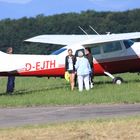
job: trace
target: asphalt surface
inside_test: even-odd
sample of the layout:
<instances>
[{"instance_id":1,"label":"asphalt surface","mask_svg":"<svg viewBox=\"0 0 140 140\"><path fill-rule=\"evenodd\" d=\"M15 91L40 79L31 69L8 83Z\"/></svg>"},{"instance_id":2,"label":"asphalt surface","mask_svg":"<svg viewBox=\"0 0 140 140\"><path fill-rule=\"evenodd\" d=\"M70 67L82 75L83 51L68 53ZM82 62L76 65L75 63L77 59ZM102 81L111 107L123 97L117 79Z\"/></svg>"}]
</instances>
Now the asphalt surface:
<instances>
[{"instance_id":1,"label":"asphalt surface","mask_svg":"<svg viewBox=\"0 0 140 140\"><path fill-rule=\"evenodd\" d=\"M140 104L118 104L114 105L84 105L72 106L68 106L42 107L37 107L17 108L0 108L0 128L8 128L12 127L28 125L42 124L46 123L45 124L61 122L72 121L81 120L85 120L103 118L108 118L132 116L140 116Z\"/></svg>"}]
</instances>

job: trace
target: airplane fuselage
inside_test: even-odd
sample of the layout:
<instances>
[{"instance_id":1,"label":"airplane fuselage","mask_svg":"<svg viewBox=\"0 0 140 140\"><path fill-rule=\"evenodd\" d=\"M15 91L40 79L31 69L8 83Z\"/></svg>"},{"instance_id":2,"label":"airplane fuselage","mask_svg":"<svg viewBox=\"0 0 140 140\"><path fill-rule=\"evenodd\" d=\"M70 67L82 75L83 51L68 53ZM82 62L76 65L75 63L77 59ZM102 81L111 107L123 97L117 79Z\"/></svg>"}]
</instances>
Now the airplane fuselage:
<instances>
[{"instance_id":1,"label":"airplane fuselage","mask_svg":"<svg viewBox=\"0 0 140 140\"><path fill-rule=\"evenodd\" d=\"M0 76L14 75L17 76L41 76L52 77L50 76L57 77L63 77L65 72L65 56L67 55L67 51L68 47L73 49L73 54L75 54L77 50L84 49L84 47L90 47L92 55L93 55L94 59L93 61L94 65L94 74L97 75L104 75L104 72L108 72L112 74L116 73L133 72L140 72L140 43L136 42L135 43L127 41L117 41L113 42L107 43L92 45L92 44L85 46L76 45L74 46L67 46L63 48L62 52L51 55L29 55L11 54L11 55L0 52Z\"/></svg>"}]
</instances>

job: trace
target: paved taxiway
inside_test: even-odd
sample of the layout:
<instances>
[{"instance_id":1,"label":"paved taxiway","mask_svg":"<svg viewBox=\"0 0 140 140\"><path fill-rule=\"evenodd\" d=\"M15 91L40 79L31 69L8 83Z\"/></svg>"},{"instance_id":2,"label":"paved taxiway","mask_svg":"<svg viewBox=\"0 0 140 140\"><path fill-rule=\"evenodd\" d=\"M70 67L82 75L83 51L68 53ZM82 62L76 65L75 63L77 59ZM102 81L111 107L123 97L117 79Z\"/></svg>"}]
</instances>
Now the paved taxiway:
<instances>
[{"instance_id":1,"label":"paved taxiway","mask_svg":"<svg viewBox=\"0 0 140 140\"><path fill-rule=\"evenodd\" d=\"M116 117L135 116L140 116L140 104L114 104L116 105L111 104L109 105L88 105L68 106L59 106L51 107L53 106L43 107L37 107L17 108L0 108L0 128L12 127L19 126L29 125L49 123L63 122L77 120L85 120L99 118L111 118Z\"/></svg>"}]
</instances>

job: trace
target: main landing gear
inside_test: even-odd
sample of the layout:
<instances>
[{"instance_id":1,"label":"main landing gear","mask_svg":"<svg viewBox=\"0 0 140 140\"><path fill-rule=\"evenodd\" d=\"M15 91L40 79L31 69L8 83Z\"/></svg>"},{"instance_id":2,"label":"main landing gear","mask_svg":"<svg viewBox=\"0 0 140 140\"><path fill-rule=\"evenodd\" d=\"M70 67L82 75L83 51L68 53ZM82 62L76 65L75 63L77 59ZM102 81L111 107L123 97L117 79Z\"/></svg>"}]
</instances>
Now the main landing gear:
<instances>
[{"instance_id":1,"label":"main landing gear","mask_svg":"<svg viewBox=\"0 0 140 140\"><path fill-rule=\"evenodd\" d=\"M121 77L115 77L111 74L108 72L104 72L104 74L112 78L113 81L111 81L115 84L119 84L118 85L122 84L123 80Z\"/></svg>"}]
</instances>

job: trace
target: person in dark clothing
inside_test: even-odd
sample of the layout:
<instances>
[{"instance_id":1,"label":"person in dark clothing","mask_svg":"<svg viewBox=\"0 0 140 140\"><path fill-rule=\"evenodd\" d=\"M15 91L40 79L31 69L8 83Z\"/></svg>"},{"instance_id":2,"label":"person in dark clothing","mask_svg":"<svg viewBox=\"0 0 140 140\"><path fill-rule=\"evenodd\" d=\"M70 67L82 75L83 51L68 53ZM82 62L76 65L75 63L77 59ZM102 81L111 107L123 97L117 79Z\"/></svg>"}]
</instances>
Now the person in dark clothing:
<instances>
[{"instance_id":1,"label":"person in dark clothing","mask_svg":"<svg viewBox=\"0 0 140 140\"><path fill-rule=\"evenodd\" d=\"M72 53L72 49L68 49L68 54L65 59L65 71L68 71L70 75L70 82L71 90L73 90L74 89L75 81L74 82L75 76L75 68L74 64L75 66L75 61L76 59L74 55Z\"/></svg>"},{"instance_id":2,"label":"person in dark clothing","mask_svg":"<svg viewBox=\"0 0 140 140\"><path fill-rule=\"evenodd\" d=\"M94 81L93 83L94 74L93 71L94 71L93 58L93 56L92 56L90 48L85 48L85 55L88 60L90 64L91 70L92 70L90 74L90 87L93 88Z\"/></svg>"},{"instance_id":3,"label":"person in dark clothing","mask_svg":"<svg viewBox=\"0 0 140 140\"><path fill-rule=\"evenodd\" d=\"M12 94L13 90L14 92L15 82L15 76L9 75L8 77L7 86L6 93L11 94ZM13 48L11 47L10 46L7 50L8 55L9 54L12 54L13 52Z\"/></svg>"},{"instance_id":4,"label":"person in dark clothing","mask_svg":"<svg viewBox=\"0 0 140 140\"><path fill-rule=\"evenodd\" d=\"M15 76L8 76L7 88L6 92L10 94L12 94L13 90L14 92L15 82Z\"/></svg>"}]
</instances>

